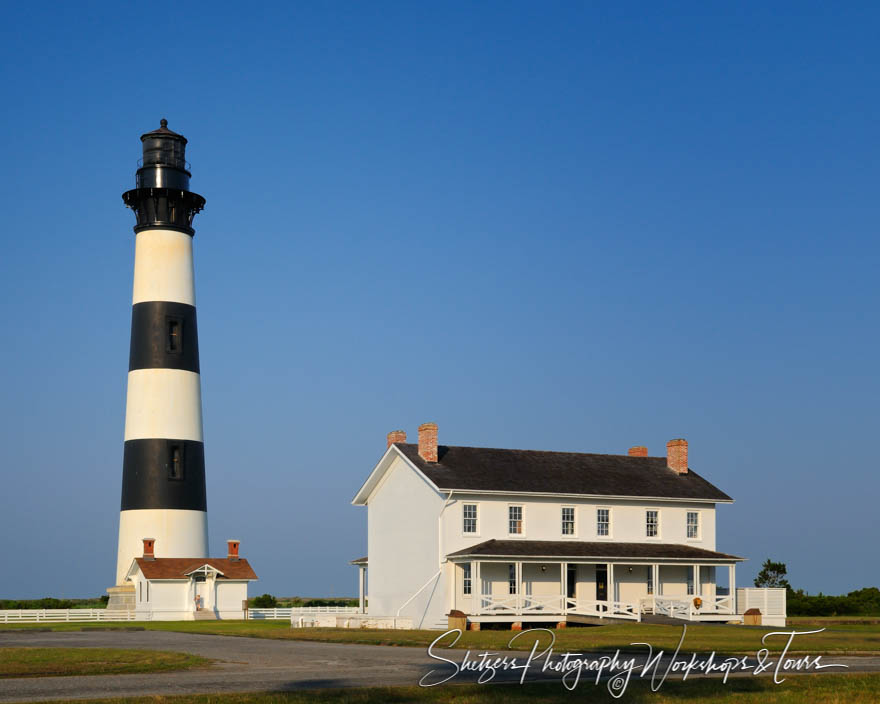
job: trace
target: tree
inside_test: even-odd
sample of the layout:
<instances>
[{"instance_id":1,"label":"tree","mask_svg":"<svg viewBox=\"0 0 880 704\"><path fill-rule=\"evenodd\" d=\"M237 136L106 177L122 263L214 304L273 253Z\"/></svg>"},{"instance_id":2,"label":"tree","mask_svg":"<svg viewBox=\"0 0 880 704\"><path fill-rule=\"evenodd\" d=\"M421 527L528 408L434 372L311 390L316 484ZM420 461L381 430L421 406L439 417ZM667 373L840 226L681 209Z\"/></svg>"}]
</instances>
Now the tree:
<instances>
[{"instance_id":1,"label":"tree","mask_svg":"<svg viewBox=\"0 0 880 704\"><path fill-rule=\"evenodd\" d=\"M786 578L787 570L785 563L772 561L768 558L763 564L761 569L754 581L755 587L778 588L783 588L790 589L790 584Z\"/></svg>"},{"instance_id":2,"label":"tree","mask_svg":"<svg viewBox=\"0 0 880 704\"><path fill-rule=\"evenodd\" d=\"M252 599L252 606L255 608L275 608L277 605L277 599L273 596L269 594L264 594Z\"/></svg>"}]
</instances>

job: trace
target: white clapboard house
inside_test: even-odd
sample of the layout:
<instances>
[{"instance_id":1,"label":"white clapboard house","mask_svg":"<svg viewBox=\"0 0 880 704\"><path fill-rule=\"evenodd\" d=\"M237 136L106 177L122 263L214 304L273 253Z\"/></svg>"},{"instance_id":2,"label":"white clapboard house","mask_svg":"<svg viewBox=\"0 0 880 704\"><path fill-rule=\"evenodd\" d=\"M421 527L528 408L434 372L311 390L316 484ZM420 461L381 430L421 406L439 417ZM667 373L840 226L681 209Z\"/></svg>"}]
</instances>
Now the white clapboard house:
<instances>
[{"instance_id":1,"label":"white clapboard house","mask_svg":"<svg viewBox=\"0 0 880 704\"><path fill-rule=\"evenodd\" d=\"M486 622L510 622L515 629L525 622L564 623L616 619L640 620L647 613L700 621L742 620L735 606L735 568L744 558L716 551L715 508L733 499L688 467L686 440L670 440L664 457L649 457L645 447L633 447L624 455L496 449L438 445L436 423L421 425L418 444L407 444L404 431L390 432L386 450L352 502L368 509L368 556L351 562L360 569L361 606L364 611L368 575L370 621L399 619L399 627L445 628L449 611L464 611L472 628ZM724 587L716 589L717 577L723 577Z\"/></svg>"},{"instance_id":2,"label":"white clapboard house","mask_svg":"<svg viewBox=\"0 0 880 704\"><path fill-rule=\"evenodd\" d=\"M143 556L134 558L126 575L126 581L134 585L136 620L189 620L238 619L245 618L245 607L249 583L258 578L247 560L239 557L239 540L229 540L227 558L164 558L155 556L155 540L145 537Z\"/></svg>"}]
</instances>

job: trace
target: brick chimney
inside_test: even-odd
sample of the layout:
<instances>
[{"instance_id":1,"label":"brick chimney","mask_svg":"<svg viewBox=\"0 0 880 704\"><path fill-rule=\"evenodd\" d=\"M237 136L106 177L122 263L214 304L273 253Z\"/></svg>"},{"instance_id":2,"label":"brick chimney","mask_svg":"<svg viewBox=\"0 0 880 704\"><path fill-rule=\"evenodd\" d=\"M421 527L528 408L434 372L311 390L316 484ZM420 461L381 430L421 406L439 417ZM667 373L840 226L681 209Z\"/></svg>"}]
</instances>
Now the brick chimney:
<instances>
[{"instance_id":1,"label":"brick chimney","mask_svg":"<svg viewBox=\"0 0 880 704\"><path fill-rule=\"evenodd\" d=\"M643 446L634 446L628 449L628 455L632 457L648 457L648 451L647 447Z\"/></svg>"},{"instance_id":2,"label":"brick chimney","mask_svg":"<svg viewBox=\"0 0 880 704\"><path fill-rule=\"evenodd\" d=\"M390 447L392 444L399 443L406 443L407 436L405 430L393 430L387 434L387 445L386 449Z\"/></svg>"},{"instance_id":3,"label":"brick chimney","mask_svg":"<svg viewBox=\"0 0 880 704\"><path fill-rule=\"evenodd\" d=\"M668 467L679 474L688 474L688 442L684 439L672 439L667 444L667 463Z\"/></svg>"},{"instance_id":4,"label":"brick chimney","mask_svg":"<svg viewBox=\"0 0 880 704\"><path fill-rule=\"evenodd\" d=\"M227 540L228 547L228 551L227 558L232 561L239 561L239 552L240 540Z\"/></svg>"},{"instance_id":5,"label":"brick chimney","mask_svg":"<svg viewBox=\"0 0 880 704\"><path fill-rule=\"evenodd\" d=\"M143 558L147 560L155 560L154 550L155 540L154 538L143 538Z\"/></svg>"},{"instance_id":6,"label":"brick chimney","mask_svg":"<svg viewBox=\"0 0 880 704\"><path fill-rule=\"evenodd\" d=\"M418 429L419 437L419 455L424 461L434 463L438 462L438 427L436 423L429 422L421 424Z\"/></svg>"}]
</instances>

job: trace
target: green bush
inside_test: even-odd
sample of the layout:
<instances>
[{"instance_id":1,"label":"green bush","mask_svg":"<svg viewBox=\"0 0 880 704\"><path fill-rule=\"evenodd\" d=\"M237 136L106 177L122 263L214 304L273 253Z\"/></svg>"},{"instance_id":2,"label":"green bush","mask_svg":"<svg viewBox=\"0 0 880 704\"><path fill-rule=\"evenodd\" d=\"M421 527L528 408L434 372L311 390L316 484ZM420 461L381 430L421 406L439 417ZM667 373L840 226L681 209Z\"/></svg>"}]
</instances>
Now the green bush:
<instances>
[{"instance_id":1,"label":"green bush","mask_svg":"<svg viewBox=\"0 0 880 704\"><path fill-rule=\"evenodd\" d=\"M251 606L254 608L275 608L277 605L277 599L273 596L269 594L265 594L255 597L251 600Z\"/></svg>"},{"instance_id":2,"label":"green bush","mask_svg":"<svg viewBox=\"0 0 880 704\"><path fill-rule=\"evenodd\" d=\"M796 590L789 590L787 597L787 614L793 616L880 616L880 590L876 587L869 587L851 592L844 596L833 596L820 593L816 595L810 595L800 589Z\"/></svg>"}]
</instances>

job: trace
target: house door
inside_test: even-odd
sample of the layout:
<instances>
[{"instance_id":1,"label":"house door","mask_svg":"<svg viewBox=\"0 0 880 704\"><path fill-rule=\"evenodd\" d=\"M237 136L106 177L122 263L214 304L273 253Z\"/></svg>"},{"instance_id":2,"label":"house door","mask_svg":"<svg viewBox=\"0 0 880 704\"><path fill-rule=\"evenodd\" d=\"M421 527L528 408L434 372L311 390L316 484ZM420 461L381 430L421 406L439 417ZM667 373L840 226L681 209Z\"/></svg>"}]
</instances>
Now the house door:
<instances>
[{"instance_id":1,"label":"house door","mask_svg":"<svg viewBox=\"0 0 880 704\"><path fill-rule=\"evenodd\" d=\"M596 601L607 601L607 583L608 574L606 565L596 565Z\"/></svg>"},{"instance_id":2,"label":"house door","mask_svg":"<svg viewBox=\"0 0 880 704\"><path fill-rule=\"evenodd\" d=\"M568 564L566 571L567 575L566 596L570 599L576 599L577 579L577 564Z\"/></svg>"}]
</instances>

